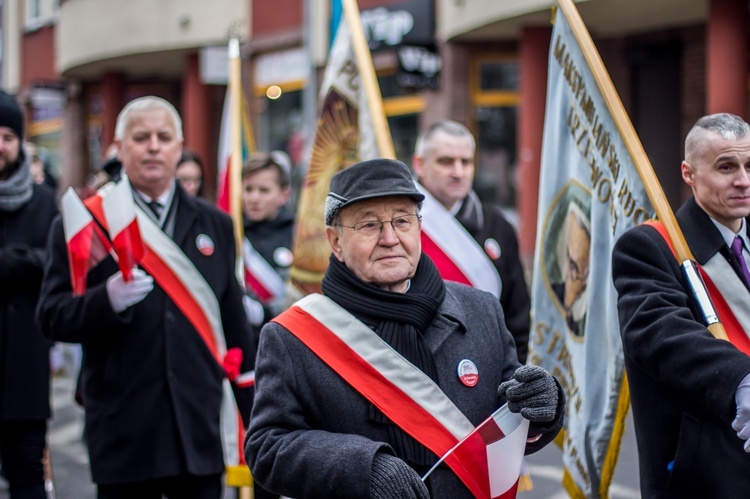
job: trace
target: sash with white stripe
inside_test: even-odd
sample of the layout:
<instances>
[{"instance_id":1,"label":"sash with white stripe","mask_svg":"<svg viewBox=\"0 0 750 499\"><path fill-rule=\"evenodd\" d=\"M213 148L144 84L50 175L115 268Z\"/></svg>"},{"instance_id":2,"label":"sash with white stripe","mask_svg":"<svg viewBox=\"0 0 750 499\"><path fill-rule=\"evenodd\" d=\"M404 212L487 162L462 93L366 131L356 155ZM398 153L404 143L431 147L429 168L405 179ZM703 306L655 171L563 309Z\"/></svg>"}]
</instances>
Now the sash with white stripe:
<instances>
[{"instance_id":1,"label":"sash with white stripe","mask_svg":"<svg viewBox=\"0 0 750 499\"><path fill-rule=\"evenodd\" d=\"M502 284L496 268L483 249L458 221L420 184L416 183L417 188L425 195L421 211L422 217L422 249L434 261L443 279L459 282L491 293L499 299Z\"/></svg>"},{"instance_id":2,"label":"sash with white stripe","mask_svg":"<svg viewBox=\"0 0 750 499\"><path fill-rule=\"evenodd\" d=\"M429 377L394 350L374 332L354 316L324 295L310 294L272 320L283 326L302 342L325 363L400 428L438 456L443 456L461 440L474 430L474 426L436 384ZM474 461L460 447L444 461L476 497L487 497L486 487L477 481L466 464Z\"/></svg>"},{"instance_id":3,"label":"sash with white stripe","mask_svg":"<svg viewBox=\"0 0 750 499\"><path fill-rule=\"evenodd\" d=\"M698 267L719 318L727 334L729 341L740 350L750 355L750 293L742 281L726 259L719 253L717 253L703 265ZM661 222L649 221L645 223L655 228L665 240L674 254L674 249L665 228Z\"/></svg>"},{"instance_id":4,"label":"sash with white stripe","mask_svg":"<svg viewBox=\"0 0 750 499\"><path fill-rule=\"evenodd\" d=\"M247 285L255 294L261 302L266 303L284 295L286 287L285 281L279 274L254 248L246 236L243 240L243 256L245 271L245 280Z\"/></svg>"},{"instance_id":5,"label":"sash with white stripe","mask_svg":"<svg viewBox=\"0 0 750 499\"><path fill-rule=\"evenodd\" d=\"M139 263L166 293L193 326L216 361L223 368L223 360L227 350L221 319L219 303L213 291L200 273L178 245L162 231L140 207L136 205L138 223L146 249L144 257ZM221 415L222 440L225 461L228 466L244 465L244 456L242 452L242 443L244 439L244 427L238 413L231 402L234 398L229 380L224 378L222 385L223 398ZM101 203L108 189L100 190L96 195L87 199L83 202L106 231L108 226ZM254 372L241 374L235 382L237 387L245 387L254 385Z\"/></svg>"}]
</instances>

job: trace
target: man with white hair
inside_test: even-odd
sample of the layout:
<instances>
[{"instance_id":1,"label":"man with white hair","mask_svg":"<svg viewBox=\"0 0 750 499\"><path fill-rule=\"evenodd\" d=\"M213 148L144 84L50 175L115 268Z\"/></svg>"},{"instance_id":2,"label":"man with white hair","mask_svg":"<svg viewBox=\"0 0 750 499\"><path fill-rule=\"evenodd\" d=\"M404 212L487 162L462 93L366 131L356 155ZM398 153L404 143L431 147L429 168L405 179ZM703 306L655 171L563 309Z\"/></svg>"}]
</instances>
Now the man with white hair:
<instances>
[{"instance_id":1,"label":"man with white hair","mask_svg":"<svg viewBox=\"0 0 750 499\"><path fill-rule=\"evenodd\" d=\"M100 499L151 497L218 499L221 495L221 477L224 470L219 422L223 380L230 372L249 371L254 363L254 348L241 300L242 292L235 276L235 244L230 217L203 200L187 195L174 178L183 143L181 119L171 104L157 97L143 97L127 104L118 117L114 138L123 171L130 183L147 252L140 265L132 270L132 279L127 281L110 255L89 271L85 294L76 297L72 292L63 226L58 220L49 241L49 257L37 316L45 334L55 340L83 344L83 384L87 438L92 476ZM219 356L225 347L234 354L234 369L230 369ZM88 209L96 216L95 204L87 202Z\"/></svg>"},{"instance_id":2,"label":"man with white hair","mask_svg":"<svg viewBox=\"0 0 750 499\"><path fill-rule=\"evenodd\" d=\"M614 284L618 294L619 318L639 454L641 491L644 498L746 497L750 488L750 322L750 286L747 218L750 213L750 126L738 116L722 113L703 117L695 123L685 139L685 158L681 164L682 177L694 194L676 213L677 221L706 282L707 289L731 341L722 341L712 336L671 247L671 242L662 224L648 222L621 235L614 249L612 267Z\"/></svg>"}]
</instances>

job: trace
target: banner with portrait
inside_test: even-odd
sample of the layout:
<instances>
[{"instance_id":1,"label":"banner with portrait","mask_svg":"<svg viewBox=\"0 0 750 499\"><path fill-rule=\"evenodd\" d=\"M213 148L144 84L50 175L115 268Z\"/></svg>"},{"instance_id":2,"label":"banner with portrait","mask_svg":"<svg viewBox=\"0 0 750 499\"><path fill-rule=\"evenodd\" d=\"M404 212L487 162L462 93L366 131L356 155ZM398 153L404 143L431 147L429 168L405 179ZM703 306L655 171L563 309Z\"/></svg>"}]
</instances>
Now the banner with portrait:
<instances>
[{"instance_id":1,"label":"banner with portrait","mask_svg":"<svg viewBox=\"0 0 750 499\"><path fill-rule=\"evenodd\" d=\"M611 278L611 251L616 240L623 232L653 216L653 210L629 152L621 137L622 125L612 116L623 117L610 108L600 85L604 80L611 86L608 75L595 74L591 68L591 50L598 57L587 33L575 33L566 14L577 14L571 2L564 2L572 7L557 9L549 54L548 81L541 167L536 248L532 286L532 328L530 338L529 362L542 366L554 374L564 387L568 402L564 429L558 441L563 449L564 485L571 497L606 498L617 458L629 401L618 322L615 291ZM590 46L582 49L583 38Z\"/></svg>"}]
</instances>

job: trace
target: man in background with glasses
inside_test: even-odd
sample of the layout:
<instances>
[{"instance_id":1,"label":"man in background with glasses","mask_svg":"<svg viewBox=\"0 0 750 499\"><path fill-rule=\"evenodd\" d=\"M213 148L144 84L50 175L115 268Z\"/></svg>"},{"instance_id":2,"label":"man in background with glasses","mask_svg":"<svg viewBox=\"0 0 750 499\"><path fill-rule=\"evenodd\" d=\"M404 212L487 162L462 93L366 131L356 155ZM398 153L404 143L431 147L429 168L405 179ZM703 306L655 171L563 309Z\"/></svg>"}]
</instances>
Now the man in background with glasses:
<instances>
[{"instance_id":1,"label":"man in background with glasses","mask_svg":"<svg viewBox=\"0 0 750 499\"><path fill-rule=\"evenodd\" d=\"M534 452L550 442L561 428L565 397L557 381L539 366L520 366L497 299L492 295L458 283L444 282L431 259L421 252L419 211L424 195L418 191L405 164L394 160L374 159L347 167L332 178L325 208L326 235L332 252L322 286L323 295L308 295L263 328L256 365L256 395L245 451L255 480L265 488L288 497L469 498L474 496L448 465L438 467L424 483L421 478L440 457L428 449L430 438L461 419L474 427L505 403L531 421L526 453ZM436 422L418 427L402 420L403 413L414 413L416 404L430 413ZM387 382L399 385L397 393L378 394L379 383L362 374L375 368Z\"/></svg>"}]
</instances>

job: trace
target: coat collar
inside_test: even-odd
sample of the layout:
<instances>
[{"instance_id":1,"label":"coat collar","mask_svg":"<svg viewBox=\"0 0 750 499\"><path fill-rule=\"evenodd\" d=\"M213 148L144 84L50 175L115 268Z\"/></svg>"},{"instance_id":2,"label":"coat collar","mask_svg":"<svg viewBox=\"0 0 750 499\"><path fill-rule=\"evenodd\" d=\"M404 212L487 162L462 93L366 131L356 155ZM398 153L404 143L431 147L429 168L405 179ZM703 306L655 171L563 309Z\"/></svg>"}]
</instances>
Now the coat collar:
<instances>
[{"instance_id":1,"label":"coat collar","mask_svg":"<svg viewBox=\"0 0 750 499\"><path fill-rule=\"evenodd\" d=\"M721 234L708 215L697 203L692 196L676 213L676 217L695 259L699 264L703 265L718 252L726 248L726 244ZM746 223L746 227L750 224Z\"/></svg>"},{"instance_id":2,"label":"coat collar","mask_svg":"<svg viewBox=\"0 0 750 499\"><path fill-rule=\"evenodd\" d=\"M467 315L468 311L461 309L458 304L458 300L448 299L452 293L451 286L446 283L446 296L442 303L425 339L427 346L432 353L436 352L450 335L456 332L466 333Z\"/></svg>"}]
</instances>

